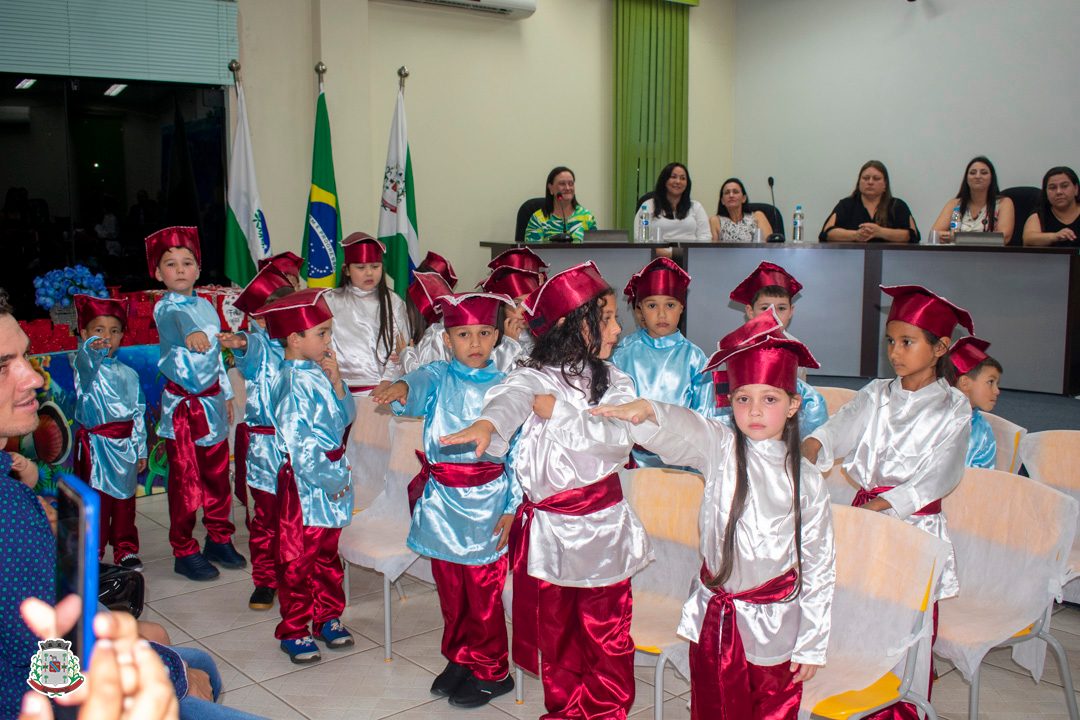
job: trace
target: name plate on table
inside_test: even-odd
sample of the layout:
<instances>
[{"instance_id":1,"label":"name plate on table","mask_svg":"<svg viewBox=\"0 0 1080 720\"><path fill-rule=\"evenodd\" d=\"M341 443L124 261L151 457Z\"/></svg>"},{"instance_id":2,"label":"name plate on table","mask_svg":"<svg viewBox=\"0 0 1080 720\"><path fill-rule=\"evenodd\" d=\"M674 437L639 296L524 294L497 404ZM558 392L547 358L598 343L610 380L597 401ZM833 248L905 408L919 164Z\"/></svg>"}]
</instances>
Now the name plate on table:
<instances>
[{"instance_id":1,"label":"name plate on table","mask_svg":"<svg viewBox=\"0 0 1080 720\"><path fill-rule=\"evenodd\" d=\"M993 246L1000 247L1004 246L1004 235L1000 232L957 232L954 236L954 243L958 245L971 246Z\"/></svg>"}]
</instances>

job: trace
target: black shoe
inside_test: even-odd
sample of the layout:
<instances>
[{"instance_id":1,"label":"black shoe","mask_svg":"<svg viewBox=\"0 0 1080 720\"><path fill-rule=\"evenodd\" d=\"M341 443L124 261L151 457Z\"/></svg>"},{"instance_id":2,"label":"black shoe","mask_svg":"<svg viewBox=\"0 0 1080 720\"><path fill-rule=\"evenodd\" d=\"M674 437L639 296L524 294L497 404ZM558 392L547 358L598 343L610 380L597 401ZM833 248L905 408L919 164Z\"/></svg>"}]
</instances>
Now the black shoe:
<instances>
[{"instance_id":1,"label":"black shoe","mask_svg":"<svg viewBox=\"0 0 1080 720\"><path fill-rule=\"evenodd\" d=\"M197 552L191 555L180 558L175 558L174 563L174 571L192 580L199 581L209 581L217 578L220 574L217 568L210 564L204 556Z\"/></svg>"},{"instance_id":2,"label":"black shoe","mask_svg":"<svg viewBox=\"0 0 1080 720\"><path fill-rule=\"evenodd\" d=\"M508 693L514 690L515 684L512 676L508 673L506 678L498 681L486 681L478 680L471 674L461 683L449 699L449 704L462 708L475 708L485 705L495 698Z\"/></svg>"},{"instance_id":3,"label":"black shoe","mask_svg":"<svg viewBox=\"0 0 1080 720\"><path fill-rule=\"evenodd\" d=\"M241 569L246 567L247 563L246 559L236 551L231 541L224 543L217 543L207 539L204 546L203 555L210 561L229 569Z\"/></svg>"},{"instance_id":4,"label":"black shoe","mask_svg":"<svg viewBox=\"0 0 1080 720\"><path fill-rule=\"evenodd\" d=\"M276 590L272 588L256 586L249 599L249 608L255 610L270 610L273 606Z\"/></svg>"},{"instance_id":5,"label":"black shoe","mask_svg":"<svg viewBox=\"0 0 1080 720\"><path fill-rule=\"evenodd\" d=\"M124 568L135 571L140 572L143 570L143 563L137 554L130 553L120 560L119 565Z\"/></svg>"},{"instance_id":6,"label":"black shoe","mask_svg":"<svg viewBox=\"0 0 1080 720\"><path fill-rule=\"evenodd\" d=\"M430 690L433 695L448 697L454 694L454 693L465 679L471 675L471 671L465 666L449 661L446 667L435 679Z\"/></svg>"}]
</instances>

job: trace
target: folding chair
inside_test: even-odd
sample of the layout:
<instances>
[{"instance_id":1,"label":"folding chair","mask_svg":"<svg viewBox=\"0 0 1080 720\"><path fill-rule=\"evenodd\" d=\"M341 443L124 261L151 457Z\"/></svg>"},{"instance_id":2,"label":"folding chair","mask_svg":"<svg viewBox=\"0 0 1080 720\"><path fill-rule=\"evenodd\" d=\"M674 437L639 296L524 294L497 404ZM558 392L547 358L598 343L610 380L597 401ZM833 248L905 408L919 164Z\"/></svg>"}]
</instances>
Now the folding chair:
<instances>
[{"instance_id":1,"label":"folding chair","mask_svg":"<svg viewBox=\"0 0 1080 720\"><path fill-rule=\"evenodd\" d=\"M932 628L931 593L938 583L948 552L947 544L930 534L883 514L836 504L832 507L836 549L836 584L826 665L803 688L802 709L814 717L834 720L862 718L897 702L912 702L932 720L937 717L922 688L929 680L930 637Z\"/></svg>"},{"instance_id":2,"label":"folding chair","mask_svg":"<svg viewBox=\"0 0 1080 720\"><path fill-rule=\"evenodd\" d=\"M961 590L959 596L939 602L939 631L935 652L952 662L970 684L969 718L978 719L980 667L987 652L998 647L1013 646L1013 659L1030 671L1037 683L1041 676L1047 645L1053 650L1062 678L1069 718L1080 720L1069 665L1063 647L1049 632L1050 611L1066 577L1067 563L1076 530L1080 502L1031 479L995 470L967 469L959 487L942 502L955 552Z\"/></svg>"},{"instance_id":3,"label":"folding chair","mask_svg":"<svg viewBox=\"0 0 1080 720\"><path fill-rule=\"evenodd\" d=\"M1032 479L1054 488L1080 501L1080 431L1062 430L1053 430L1027 434L1021 439L1018 466L1022 464ZM1063 590L1063 600L1080 604L1080 538L1076 538L1072 547L1068 563L1070 574Z\"/></svg>"},{"instance_id":4,"label":"folding chair","mask_svg":"<svg viewBox=\"0 0 1080 720\"><path fill-rule=\"evenodd\" d=\"M1012 422L992 413L983 412L982 415L990 424L996 443L996 450L995 469L1012 473L1018 472L1020 464L1019 460L1021 444L1028 431Z\"/></svg>"},{"instance_id":5,"label":"folding chair","mask_svg":"<svg viewBox=\"0 0 1080 720\"><path fill-rule=\"evenodd\" d=\"M356 408L356 414L346 451L351 466L354 492L354 508L362 510L367 508L383 490L390 454L390 422L394 416L388 407L376 404L370 396L356 396L354 400Z\"/></svg>"}]
</instances>

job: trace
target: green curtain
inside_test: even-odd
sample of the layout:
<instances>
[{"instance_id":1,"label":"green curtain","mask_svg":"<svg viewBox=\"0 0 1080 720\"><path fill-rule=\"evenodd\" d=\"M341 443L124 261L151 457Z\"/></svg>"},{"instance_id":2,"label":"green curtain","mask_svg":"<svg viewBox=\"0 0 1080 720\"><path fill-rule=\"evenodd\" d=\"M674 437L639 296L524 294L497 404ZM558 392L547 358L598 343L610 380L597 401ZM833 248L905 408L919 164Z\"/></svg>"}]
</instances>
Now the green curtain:
<instances>
[{"instance_id":1,"label":"green curtain","mask_svg":"<svg viewBox=\"0 0 1080 720\"><path fill-rule=\"evenodd\" d=\"M686 162L688 125L688 45L689 7L666 0L614 0L615 116L614 149L614 227L629 228L637 209L636 201L639 196L653 189L659 170L672 161Z\"/></svg>"}]
</instances>

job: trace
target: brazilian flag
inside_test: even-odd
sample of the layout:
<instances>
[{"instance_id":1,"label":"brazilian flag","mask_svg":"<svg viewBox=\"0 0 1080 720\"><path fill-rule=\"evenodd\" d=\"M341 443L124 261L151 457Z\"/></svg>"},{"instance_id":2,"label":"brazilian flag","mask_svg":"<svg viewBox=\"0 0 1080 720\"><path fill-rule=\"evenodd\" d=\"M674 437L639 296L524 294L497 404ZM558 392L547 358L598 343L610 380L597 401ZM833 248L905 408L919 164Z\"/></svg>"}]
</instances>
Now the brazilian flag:
<instances>
[{"instance_id":1,"label":"brazilian flag","mask_svg":"<svg viewBox=\"0 0 1080 720\"><path fill-rule=\"evenodd\" d=\"M338 286L343 265L343 256L341 247L342 231L331 144L331 134L325 94L320 90L317 102L315 125L311 184L305 228L305 238L302 244L304 263L304 273L309 287L329 288Z\"/></svg>"}]
</instances>

